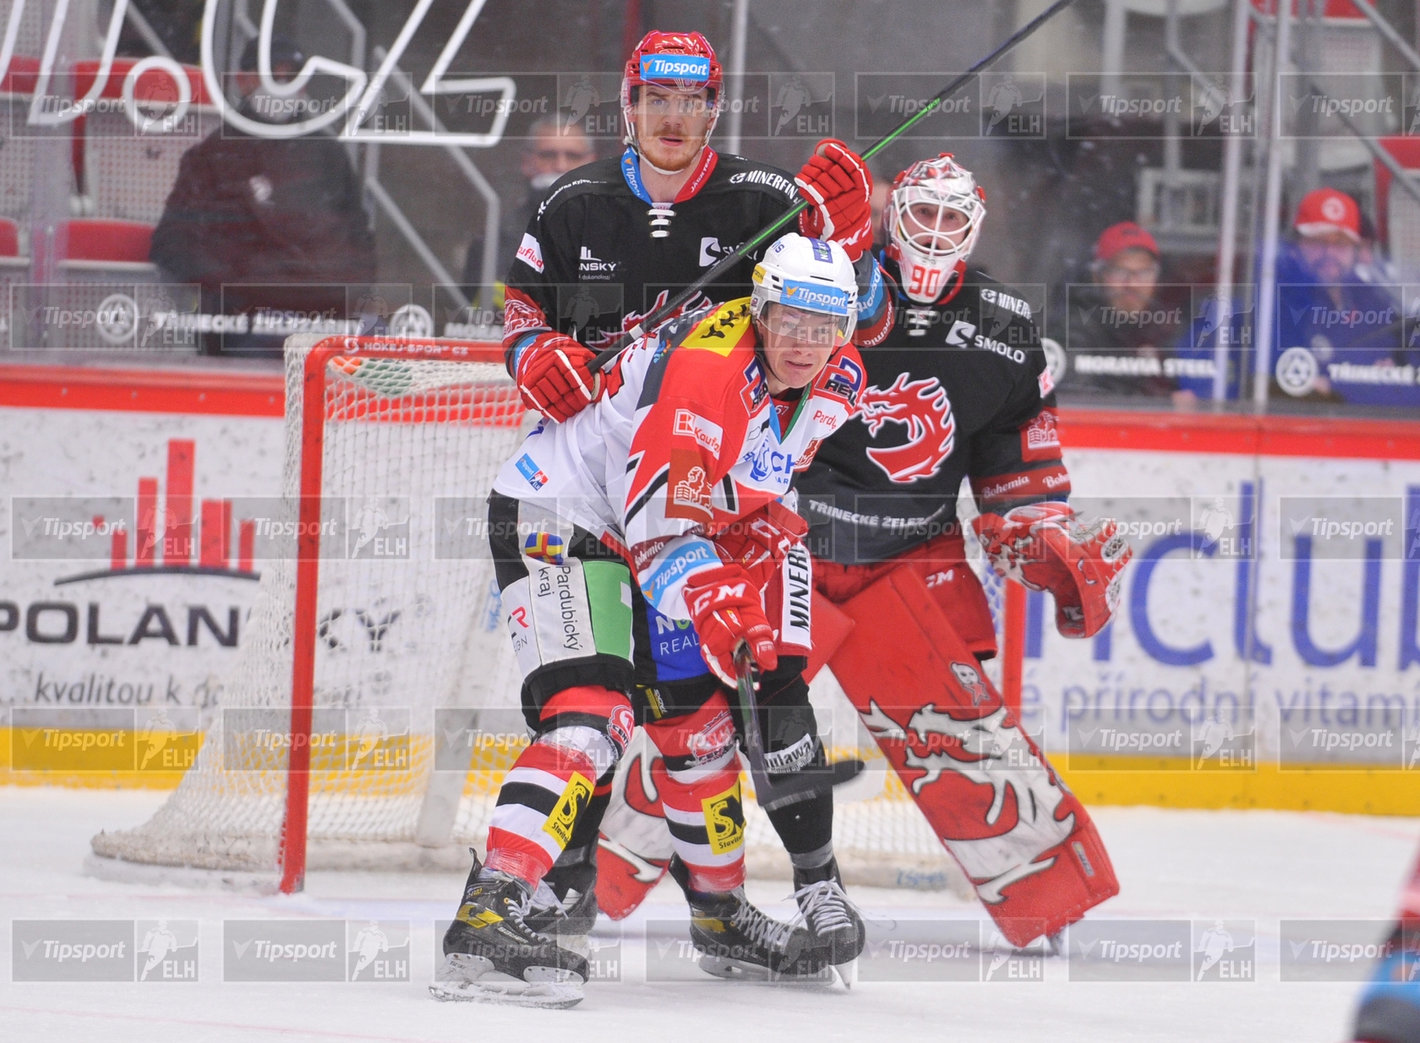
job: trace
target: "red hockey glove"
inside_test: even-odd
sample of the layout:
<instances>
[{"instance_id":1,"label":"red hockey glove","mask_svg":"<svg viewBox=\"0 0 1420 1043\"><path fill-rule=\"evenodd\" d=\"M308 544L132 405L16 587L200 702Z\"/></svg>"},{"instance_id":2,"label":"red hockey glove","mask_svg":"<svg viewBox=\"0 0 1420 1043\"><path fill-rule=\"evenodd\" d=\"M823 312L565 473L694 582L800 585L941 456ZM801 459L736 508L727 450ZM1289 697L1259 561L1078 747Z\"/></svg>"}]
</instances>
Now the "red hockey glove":
<instances>
[{"instance_id":1,"label":"red hockey glove","mask_svg":"<svg viewBox=\"0 0 1420 1043\"><path fill-rule=\"evenodd\" d=\"M1030 589L1050 592L1055 599L1057 631L1066 638L1090 638L1107 624L1120 598L1120 575L1133 553L1111 518L1088 522L1078 517L1066 503L1044 502L1016 507L1005 514L983 513L972 524L994 569L1004 577L1018 581Z\"/></svg>"},{"instance_id":2,"label":"red hockey glove","mask_svg":"<svg viewBox=\"0 0 1420 1043\"><path fill-rule=\"evenodd\" d=\"M587 367L597 354L568 336L548 333L538 337L519 353L515 378L523 400L529 407L556 421L565 421L601 396L604 386L600 373L592 374Z\"/></svg>"},{"instance_id":3,"label":"red hockey glove","mask_svg":"<svg viewBox=\"0 0 1420 1043\"><path fill-rule=\"evenodd\" d=\"M815 152L795 178L803 196L814 205L800 214L800 232L806 236L839 242L852 262L856 262L872 244L871 175L862 159L842 142L835 139L825 139L816 146Z\"/></svg>"},{"instance_id":4,"label":"red hockey glove","mask_svg":"<svg viewBox=\"0 0 1420 1043\"><path fill-rule=\"evenodd\" d=\"M788 547L803 540L809 529L805 520L778 501L770 501L761 508L737 520L724 530L715 534L714 540L722 561L742 567L759 589L764 590L775 575Z\"/></svg>"},{"instance_id":5,"label":"red hockey glove","mask_svg":"<svg viewBox=\"0 0 1420 1043\"><path fill-rule=\"evenodd\" d=\"M743 568L736 565L723 565L695 575L685 586L685 600L701 645L701 654L714 673L725 683L733 688L736 683L734 651L741 640L746 641L753 657L762 671L772 670L779 664L773 632L764 612L759 591Z\"/></svg>"}]
</instances>

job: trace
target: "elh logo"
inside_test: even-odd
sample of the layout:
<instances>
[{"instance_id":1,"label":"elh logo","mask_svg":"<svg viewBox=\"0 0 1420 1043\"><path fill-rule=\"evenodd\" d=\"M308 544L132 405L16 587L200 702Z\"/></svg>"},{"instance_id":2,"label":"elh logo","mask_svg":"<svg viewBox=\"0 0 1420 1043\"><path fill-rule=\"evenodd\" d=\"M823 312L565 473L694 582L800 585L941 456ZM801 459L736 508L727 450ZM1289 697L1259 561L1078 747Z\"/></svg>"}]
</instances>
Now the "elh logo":
<instances>
[{"instance_id":1,"label":"elh logo","mask_svg":"<svg viewBox=\"0 0 1420 1043\"><path fill-rule=\"evenodd\" d=\"M196 920L162 920L139 920L135 922L135 937L140 939L137 949L137 980L143 982L198 981L199 926Z\"/></svg>"},{"instance_id":2,"label":"elh logo","mask_svg":"<svg viewBox=\"0 0 1420 1043\"><path fill-rule=\"evenodd\" d=\"M394 497L369 499L356 506L346 536L347 556L352 559L406 559L410 557L411 518L408 499Z\"/></svg>"},{"instance_id":3,"label":"elh logo","mask_svg":"<svg viewBox=\"0 0 1420 1043\"><path fill-rule=\"evenodd\" d=\"M374 919L365 921L347 921L347 948L346 959L349 982L410 982L411 929L408 921L383 921Z\"/></svg>"}]
</instances>

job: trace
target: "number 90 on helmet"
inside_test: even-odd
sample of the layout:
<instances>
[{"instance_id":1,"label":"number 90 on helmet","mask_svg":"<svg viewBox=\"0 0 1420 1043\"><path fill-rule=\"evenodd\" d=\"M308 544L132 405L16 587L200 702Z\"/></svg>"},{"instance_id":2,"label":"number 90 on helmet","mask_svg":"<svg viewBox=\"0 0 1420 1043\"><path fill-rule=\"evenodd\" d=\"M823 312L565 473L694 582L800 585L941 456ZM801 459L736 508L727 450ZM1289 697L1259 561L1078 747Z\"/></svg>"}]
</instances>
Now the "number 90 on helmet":
<instances>
[{"instance_id":1,"label":"number 90 on helmet","mask_svg":"<svg viewBox=\"0 0 1420 1043\"><path fill-rule=\"evenodd\" d=\"M977 241L986 212L985 195L970 172L956 162L951 154L943 153L933 159L921 160L901 172L894 180L883 216L887 256L898 264L903 292L913 301L923 304L934 304L961 282L960 278Z\"/></svg>"},{"instance_id":2,"label":"number 90 on helmet","mask_svg":"<svg viewBox=\"0 0 1420 1043\"><path fill-rule=\"evenodd\" d=\"M838 342L842 343L851 338L857 320L857 277L852 263L840 244L802 236L797 233L788 233L773 243L753 271L750 309L753 319L765 322L765 308L770 302L801 311L833 316L838 320L835 329Z\"/></svg>"}]
</instances>

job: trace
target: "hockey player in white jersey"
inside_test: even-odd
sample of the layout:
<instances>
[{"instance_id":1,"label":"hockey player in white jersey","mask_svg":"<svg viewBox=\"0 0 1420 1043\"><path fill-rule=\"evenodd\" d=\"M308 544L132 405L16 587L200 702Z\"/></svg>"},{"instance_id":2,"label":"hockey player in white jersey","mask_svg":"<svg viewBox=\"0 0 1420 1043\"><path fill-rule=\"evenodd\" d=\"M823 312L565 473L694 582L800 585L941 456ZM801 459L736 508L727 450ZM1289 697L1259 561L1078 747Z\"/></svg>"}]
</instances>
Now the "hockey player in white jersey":
<instances>
[{"instance_id":1,"label":"hockey player in white jersey","mask_svg":"<svg viewBox=\"0 0 1420 1043\"><path fill-rule=\"evenodd\" d=\"M806 930L771 920L744 899L743 818L734 714L720 685L704 689L703 701L668 705L634 687L633 635L645 628L636 606L693 625L704 661L725 684L734 683L736 650L746 646L768 679L785 656L799 659L808 649L807 582L792 590L774 562L767 573L741 561L744 529L769 513L826 436L849 418L862 378L861 360L850 340L856 320L856 276L839 245L791 234L775 242L755 270L753 295L676 321L623 352L607 375L611 392L564 423L545 422L532 432L497 477L489 504L490 540L505 618L523 675L522 704L535 738L506 775L489 828L486 860L475 864L443 948L447 958L432 992L442 999L493 999L548 1007L578 1003L587 974L587 961L526 923L531 894L566 846L597 785L608 783L637 726L643 726L665 761L662 797L691 908L691 939L710 961L768 975L812 974L823 963Z\"/></svg>"}]
</instances>

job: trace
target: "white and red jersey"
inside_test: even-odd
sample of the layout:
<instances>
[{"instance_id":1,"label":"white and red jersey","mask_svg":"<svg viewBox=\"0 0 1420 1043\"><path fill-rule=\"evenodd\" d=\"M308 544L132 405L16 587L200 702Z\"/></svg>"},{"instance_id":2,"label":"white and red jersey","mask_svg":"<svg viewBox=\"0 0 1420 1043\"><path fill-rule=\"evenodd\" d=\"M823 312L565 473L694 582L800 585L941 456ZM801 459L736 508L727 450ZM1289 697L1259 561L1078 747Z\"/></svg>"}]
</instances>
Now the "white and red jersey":
<instances>
[{"instance_id":1,"label":"white and red jersey","mask_svg":"<svg viewBox=\"0 0 1420 1043\"><path fill-rule=\"evenodd\" d=\"M682 592L687 578L721 563L712 542L716 533L788 491L794 473L806 468L823 440L848 421L863 383L862 360L852 345L837 350L812 385L789 396L770 396L746 297L678 320L629 347L616 361L611 385L616 390L563 423L541 423L500 471L493 489L546 512L550 518L596 534L626 557L649 604L667 616L688 620Z\"/></svg>"}]
</instances>

